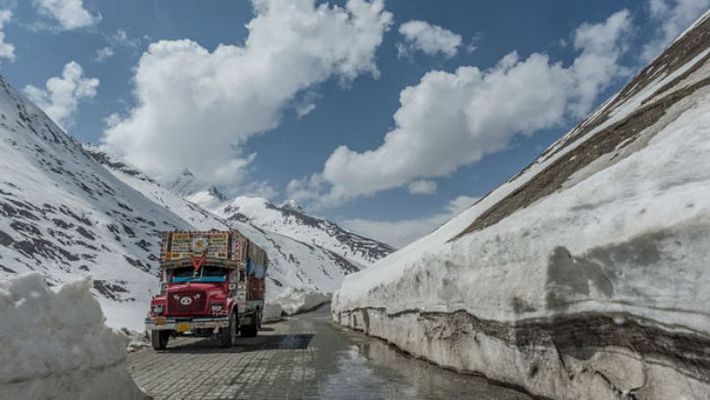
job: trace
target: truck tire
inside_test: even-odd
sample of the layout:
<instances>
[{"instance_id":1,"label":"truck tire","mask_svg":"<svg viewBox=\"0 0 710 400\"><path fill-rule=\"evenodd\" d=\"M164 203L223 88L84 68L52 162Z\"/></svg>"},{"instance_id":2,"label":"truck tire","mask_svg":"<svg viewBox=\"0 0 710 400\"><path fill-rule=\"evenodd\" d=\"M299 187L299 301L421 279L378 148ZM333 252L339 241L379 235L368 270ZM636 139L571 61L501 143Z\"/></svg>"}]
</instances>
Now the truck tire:
<instances>
[{"instance_id":1,"label":"truck tire","mask_svg":"<svg viewBox=\"0 0 710 400\"><path fill-rule=\"evenodd\" d=\"M169 339L169 331L165 330L151 330L151 343L154 350L162 350L166 349Z\"/></svg>"},{"instance_id":2,"label":"truck tire","mask_svg":"<svg viewBox=\"0 0 710 400\"><path fill-rule=\"evenodd\" d=\"M240 331L241 337L253 337L257 336L258 327L258 323L257 320L258 316L254 315L251 319L251 323L248 325L240 327Z\"/></svg>"},{"instance_id":3,"label":"truck tire","mask_svg":"<svg viewBox=\"0 0 710 400\"><path fill-rule=\"evenodd\" d=\"M220 336L220 342L222 347L227 348L232 347L235 342L236 333L237 329L237 323L236 314L232 313L230 317L229 325L226 327L221 329L219 334Z\"/></svg>"}]
</instances>

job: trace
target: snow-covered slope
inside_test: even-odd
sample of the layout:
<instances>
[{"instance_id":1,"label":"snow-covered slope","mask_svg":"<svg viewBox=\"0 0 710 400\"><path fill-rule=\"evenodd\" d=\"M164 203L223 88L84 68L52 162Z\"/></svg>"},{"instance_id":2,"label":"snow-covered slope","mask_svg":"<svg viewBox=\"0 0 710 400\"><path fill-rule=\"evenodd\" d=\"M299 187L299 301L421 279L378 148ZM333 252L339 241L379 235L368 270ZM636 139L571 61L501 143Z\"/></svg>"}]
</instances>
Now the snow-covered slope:
<instances>
[{"instance_id":1,"label":"snow-covered slope","mask_svg":"<svg viewBox=\"0 0 710 400\"><path fill-rule=\"evenodd\" d=\"M156 236L160 230L189 229L191 225L167 209L160 207L120 181L82 150L81 146L63 132L42 112L0 78L0 236L0 278L11 277L21 273L35 271L47 276L48 282L53 285L87 276L94 277L93 289L102 305L111 325L137 328L148 304L151 291L156 288L155 266L152 262L158 253Z\"/></svg>"},{"instance_id":2,"label":"snow-covered slope","mask_svg":"<svg viewBox=\"0 0 710 400\"><path fill-rule=\"evenodd\" d=\"M453 369L482 373L495 380L517 385L536 395L567 399L633 398L656 399L710 399L710 387L710 156L710 20L707 14L616 95L546 151L526 169L430 235L385 258L371 268L349 276L333 298L333 317L340 323L383 338L412 353Z\"/></svg>"},{"instance_id":3,"label":"snow-covered slope","mask_svg":"<svg viewBox=\"0 0 710 400\"><path fill-rule=\"evenodd\" d=\"M271 260L266 297L275 297L288 288L310 288L326 293L336 289L346 274L358 270L359 266L331 251L237 221L227 222L166 190L138 170L107 155L82 146L63 132L40 110L0 78L0 195L0 279L6 279L22 273L36 271L47 277L49 284L54 285L88 276L93 278L93 290L102 307L110 325L141 331L150 296L158 289L157 275L158 233L165 230L204 229L232 227L241 231L267 250Z\"/></svg>"},{"instance_id":4,"label":"snow-covered slope","mask_svg":"<svg viewBox=\"0 0 710 400\"><path fill-rule=\"evenodd\" d=\"M368 266L393 252L394 248L388 245L356 234L342 228L330 221L309 216L295 202L288 202L281 206L277 206L262 198L241 196L236 198L229 203L215 210L217 214L231 221L238 221L249 222L256 226L302 241L329 249L345 258L364 266Z\"/></svg>"}]
</instances>

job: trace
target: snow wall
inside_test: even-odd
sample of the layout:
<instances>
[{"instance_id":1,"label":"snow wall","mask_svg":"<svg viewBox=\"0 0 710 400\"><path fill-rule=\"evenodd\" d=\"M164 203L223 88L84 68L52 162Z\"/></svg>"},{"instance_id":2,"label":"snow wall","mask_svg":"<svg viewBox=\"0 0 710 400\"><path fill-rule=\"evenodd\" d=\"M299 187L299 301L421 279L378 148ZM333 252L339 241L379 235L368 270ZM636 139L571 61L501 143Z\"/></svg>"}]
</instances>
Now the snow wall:
<instances>
[{"instance_id":1,"label":"snow wall","mask_svg":"<svg viewBox=\"0 0 710 400\"><path fill-rule=\"evenodd\" d=\"M516 386L536 396L563 399L710 399L710 156L710 21L703 19L618 94L547 151L526 170L429 235L360 272L346 277L341 289L334 294L331 310L335 322L383 339L414 355L462 372L480 373L493 380Z\"/></svg>"},{"instance_id":2,"label":"snow wall","mask_svg":"<svg viewBox=\"0 0 710 400\"><path fill-rule=\"evenodd\" d=\"M59 400L94 399L149 399L134 382L125 367L128 338L119 332L107 327L99 304L90 293L91 282L87 279L63 285L56 293L48 288L45 278L37 272L0 282L0 395L1 399L55 399Z\"/></svg>"},{"instance_id":3,"label":"snow wall","mask_svg":"<svg viewBox=\"0 0 710 400\"><path fill-rule=\"evenodd\" d=\"M274 307L278 307L287 315L293 315L305 312L310 311L326 303L330 302L331 298L330 294L324 294L318 291L308 288L289 288L276 298L267 303Z\"/></svg>"}]
</instances>

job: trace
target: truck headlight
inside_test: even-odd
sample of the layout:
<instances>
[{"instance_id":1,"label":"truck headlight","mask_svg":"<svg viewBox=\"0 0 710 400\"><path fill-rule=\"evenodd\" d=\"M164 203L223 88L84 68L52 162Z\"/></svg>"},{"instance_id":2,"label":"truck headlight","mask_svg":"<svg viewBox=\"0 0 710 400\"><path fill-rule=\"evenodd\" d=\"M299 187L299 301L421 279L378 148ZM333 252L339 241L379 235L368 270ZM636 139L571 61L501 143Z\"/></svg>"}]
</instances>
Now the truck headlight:
<instances>
[{"instance_id":1,"label":"truck headlight","mask_svg":"<svg viewBox=\"0 0 710 400\"><path fill-rule=\"evenodd\" d=\"M215 313L221 312L224 308L223 304L212 304L211 306L211 310L214 314Z\"/></svg>"},{"instance_id":2,"label":"truck headlight","mask_svg":"<svg viewBox=\"0 0 710 400\"><path fill-rule=\"evenodd\" d=\"M154 314L162 314L163 312L163 305L161 304L154 304L151 309Z\"/></svg>"}]
</instances>

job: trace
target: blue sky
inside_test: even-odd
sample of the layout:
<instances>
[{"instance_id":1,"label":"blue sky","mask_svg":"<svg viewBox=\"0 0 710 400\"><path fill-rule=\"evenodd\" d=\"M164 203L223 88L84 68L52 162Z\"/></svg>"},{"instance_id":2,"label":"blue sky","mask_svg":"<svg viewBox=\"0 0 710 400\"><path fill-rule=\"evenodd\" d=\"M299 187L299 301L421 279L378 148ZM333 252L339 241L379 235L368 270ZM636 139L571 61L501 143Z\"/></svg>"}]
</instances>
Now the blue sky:
<instances>
[{"instance_id":1,"label":"blue sky","mask_svg":"<svg viewBox=\"0 0 710 400\"><path fill-rule=\"evenodd\" d=\"M278 203L293 197L308 209L364 233L401 245L433 228L519 171L595 106L621 87L632 74L708 7L708 0L591 1L351 1L325 2L272 0L239 1L135 0L0 1L3 13L0 71L15 87L22 89L79 140L102 143L155 176L186 168L231 194L261 194ZM59 76L52 89L47 80ZM409 98L399 96L408 87Z\"/></svg>"}]
</instances>

